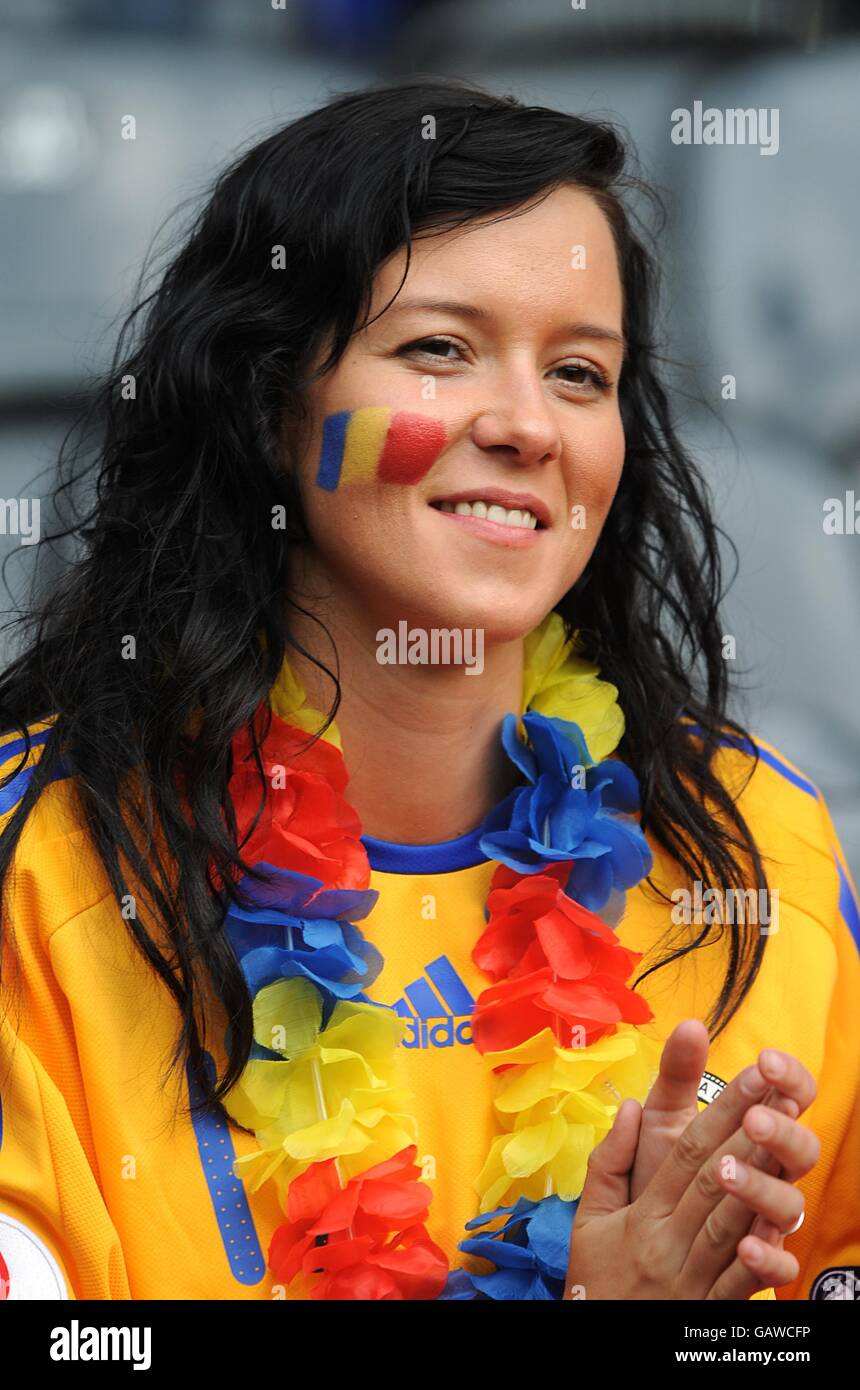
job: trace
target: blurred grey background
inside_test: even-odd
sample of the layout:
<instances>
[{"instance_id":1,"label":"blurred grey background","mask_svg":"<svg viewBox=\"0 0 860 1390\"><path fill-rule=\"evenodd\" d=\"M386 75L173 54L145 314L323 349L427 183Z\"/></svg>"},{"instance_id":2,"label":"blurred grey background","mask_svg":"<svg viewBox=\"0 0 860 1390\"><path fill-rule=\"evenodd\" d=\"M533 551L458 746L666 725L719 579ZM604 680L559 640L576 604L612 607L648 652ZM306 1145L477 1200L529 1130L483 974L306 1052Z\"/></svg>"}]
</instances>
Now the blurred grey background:
<instances>
[{"instance_id":1,"label":"blurred grey background","mask_svg":"<svg viewBox=\"0 0 860 1390\"><path fill-rule=\"evenodd\" d=\"M661 188L670 216L660 241L665 283L662 329L682 430L715 491L719 521L738 547L741 569L724 605L725 631L735 636L744 694L734 708L753 732L774 744L824 790L856 879L860 865L860 534L826 534L823 526L826 499L860 497L860 297L856 250L860 225L858 94L860 90L860 6L850 0L587 0L381 0L0 0L0 495L42 499L41 525L48 530L51 470L61 438L94 373L110 360L119 316L130 304L142 262L161 223L181 204L180 226L227 158L334 92L407 73L460 75L538 103L611 118L627 130L645 176ZM779 110L779 151L765 156L756 145L674 144L671 112L707 107ZM15 604L28 575L27 549L6 523L0 541L5 567L4 611ZM136 141L119 139L120 122L129 113L136 117Z\"/></svg>"}]
</instances>

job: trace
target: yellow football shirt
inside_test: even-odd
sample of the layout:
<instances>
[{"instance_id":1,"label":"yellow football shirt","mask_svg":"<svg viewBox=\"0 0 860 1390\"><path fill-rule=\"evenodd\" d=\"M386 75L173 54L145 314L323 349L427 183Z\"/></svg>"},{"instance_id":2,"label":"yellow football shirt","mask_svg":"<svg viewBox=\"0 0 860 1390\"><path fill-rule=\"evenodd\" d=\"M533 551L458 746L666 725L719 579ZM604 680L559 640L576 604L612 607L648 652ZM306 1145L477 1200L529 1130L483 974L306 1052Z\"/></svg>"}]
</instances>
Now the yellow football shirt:
<instances>
[{"instance_id":1,"label":"yellow football shirt","mask_svg":"<svg viewBox=\"0 0 860 1390\"><path fill-rule=\"evenodd\" d=\"M280 1296L265 1268L268 1243L282 1216L273 1182L252 1194L231 1171L234 1157L255 1151L255 1138L232 1123L181 1112L194 1093L182 1068L163 1084L178 1028L177 1010L163 984L138 953L81 821L72 779L62 776L47 787L28 819L15 854L4 919L0 1062L0 1292L9 1298L184 1299L269 1299ZM778 752L758 739L761 760L739 803L766 858L771 885L779 890L778 925L769 935L761 971L735 1017L712 1046L700 1092L703 1106L766 1045L797 1055L816 1078L819 1094L803 1120L821 1137L821 1160L800 1185L806 1197L806 1223L787 1241L800 1263L800 1276L779 1298L853 1297L852 1271L860 1264L860 1029L860 915L853 885L823 800L815 787ZM367 996L396 1008L409 1024L398 1054L405 1082L414 1092L423 1178L434 1188L428 1230L457 1266L464 1223L478 1212L473 1186L495 1130L485 1068L470 1039L470 1011L487 982L470 957L484 924L484 904L493 866L482 857L476 832L445 844L415 847L365 840L379 901L360 927L384 954L385 966ZM663 1040L684 1017L704 1017L716 997L725 967L724 943L690 953L651 975L639 987L654 1011L653 1035ZM623 944L644 954L640 972L665 951L670 909L642 885L629 893L617 934ZM42 751L39 742L23 765L20 739L7 734L0 745L0 777L19 772L0 792L0 829L7 822ZM717 773L730 785L745 778L749 755L729 742L719 751ZM666 856L656 849L654 876L669 892L680 879ZM216 1018L205 1039L214 1066L223 1066L223 1028ZM44 742L47 723L31 729Z\"/></svg>"}]
</instances>

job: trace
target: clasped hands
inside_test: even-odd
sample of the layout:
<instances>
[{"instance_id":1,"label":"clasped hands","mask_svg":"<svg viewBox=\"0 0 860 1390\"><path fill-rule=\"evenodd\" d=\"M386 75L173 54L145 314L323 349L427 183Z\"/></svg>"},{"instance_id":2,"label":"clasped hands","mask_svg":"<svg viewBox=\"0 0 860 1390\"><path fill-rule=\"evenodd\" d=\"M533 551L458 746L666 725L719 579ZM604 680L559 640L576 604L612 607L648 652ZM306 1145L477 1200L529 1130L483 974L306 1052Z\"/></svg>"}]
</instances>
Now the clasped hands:
<instances>
[{"instance_id":1,"label":"clasped hands","mask_svg":"<svg viewBox=\"0 0 860 1390\"><path fill-rule=\"evenodd\" d=\"M814 1166L820 1154L820 1141L798 1118L814 1100L817 1086L808 1070L791 1055L768 1048L732 1080L706 1110L699 1112L696 1093L707 1061L709 1041L706 1025L692 1018L678 1025L664 1046L658 1075L643 1106L629 1098L619 1107L612 1130L592 1152L572 1231L565 1298L746 1300L757 1291L790 1283L799 1275L799 1262L784 1246L784 1237L797 1229L803 1218L804 1199L794 1184Z\"/></svg>"}]
</instances>

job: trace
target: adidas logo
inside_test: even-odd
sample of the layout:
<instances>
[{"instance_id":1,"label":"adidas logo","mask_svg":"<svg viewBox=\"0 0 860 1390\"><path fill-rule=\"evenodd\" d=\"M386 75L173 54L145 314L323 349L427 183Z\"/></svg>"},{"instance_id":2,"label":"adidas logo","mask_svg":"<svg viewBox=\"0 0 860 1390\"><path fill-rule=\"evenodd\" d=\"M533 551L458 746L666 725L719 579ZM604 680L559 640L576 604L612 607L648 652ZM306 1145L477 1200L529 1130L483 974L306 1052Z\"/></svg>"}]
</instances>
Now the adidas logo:
<instances>
[{"instance_id":1,"label":"adidas logo","mask_svg":"<svg viewBox=\"0 0 860 1390\"><path fill-rule=\"evenodd\" d=\"M425 966L423 974L404 989L403 995L392 1007L395 1013L408 1021L407 1033L400 1044L406 1048L449 1047L459 1044L472 1044L471 1027L471 1015L476 1001L446 956L442 955Z\"/></svg>"}]
</instances>

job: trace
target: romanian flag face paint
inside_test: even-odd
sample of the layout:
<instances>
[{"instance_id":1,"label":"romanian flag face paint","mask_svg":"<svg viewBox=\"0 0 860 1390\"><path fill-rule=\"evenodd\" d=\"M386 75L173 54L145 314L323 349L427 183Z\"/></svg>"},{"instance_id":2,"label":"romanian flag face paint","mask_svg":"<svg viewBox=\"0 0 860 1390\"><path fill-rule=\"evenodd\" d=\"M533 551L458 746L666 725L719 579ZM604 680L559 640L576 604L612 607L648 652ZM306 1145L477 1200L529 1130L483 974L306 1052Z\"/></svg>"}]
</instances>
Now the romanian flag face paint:
<instances>
[{"instance_id":1,"label":"romanian flag face paint","mask_svg":"<svg viewBox=\"0 0 860 1390\"><path fill-rule=\"evenodd\" d=\"M409 411L395 411L387 407L366 407L328 415L324 421L320 460L316 480L317 486L332 492L344 484L362 482L390 483L403 485L416 484L427 474L444 447L446 435L444 424L438 419Z\"/></svg>"}]
</instances>

